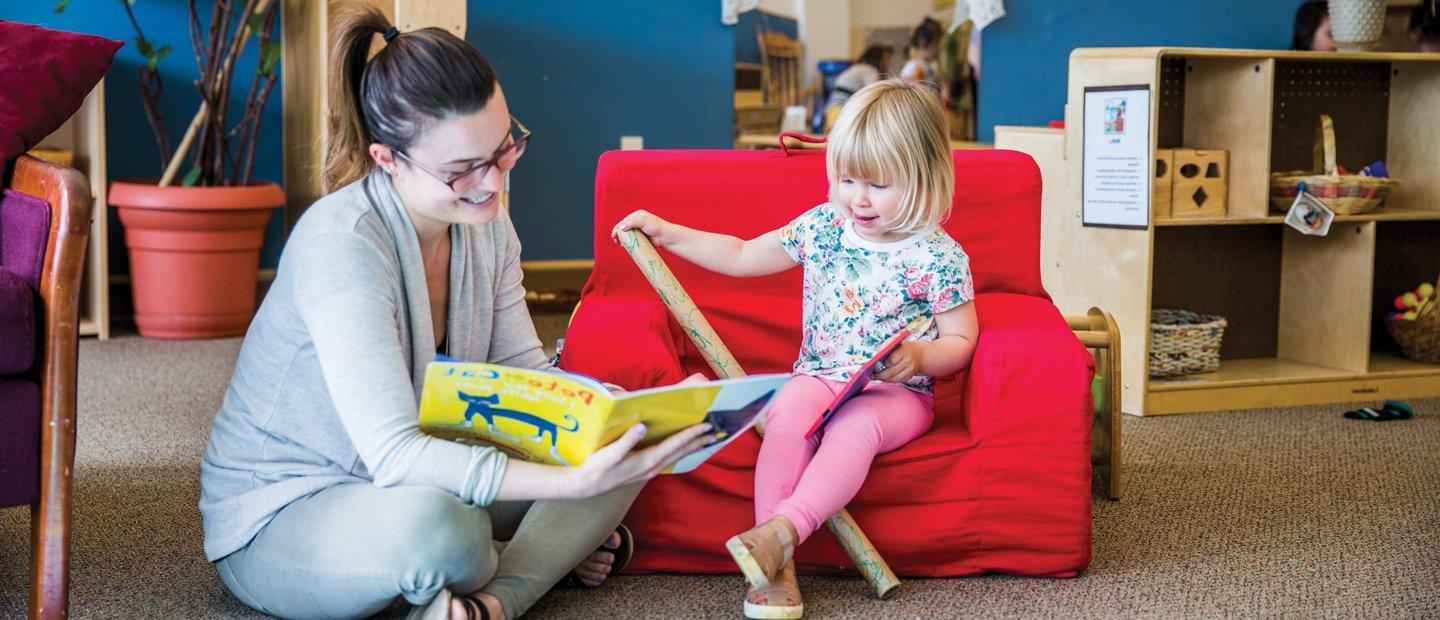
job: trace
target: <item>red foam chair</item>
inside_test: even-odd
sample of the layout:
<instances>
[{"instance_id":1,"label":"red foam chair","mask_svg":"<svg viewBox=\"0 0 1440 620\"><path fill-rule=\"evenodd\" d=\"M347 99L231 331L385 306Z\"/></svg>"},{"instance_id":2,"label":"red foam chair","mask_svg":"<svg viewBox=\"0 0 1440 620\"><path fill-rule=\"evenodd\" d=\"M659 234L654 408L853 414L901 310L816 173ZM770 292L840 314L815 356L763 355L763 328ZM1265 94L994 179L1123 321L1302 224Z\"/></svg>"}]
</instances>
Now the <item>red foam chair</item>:
<instances>
[{"instance_id":1,"label":"red foam chair","mask_svg":"<svg viewBox=\"0 0 1440 620\"><path fill-rule=\"evenodd\" d=\"M969 254L977 292L975 302L981 330L970 370L936 382L935 424L923 437L879 458L849 510L890 565L901 576L965 576L996 572L1029 576L1074 577L1089 564L1091 536L1091 441L1093 360L1042 287L1039 264L1041 178L1032 159L1012 151L955 151L956 185L953 214L944 226ZM779 227L827 198L824 151L634 151L605 153L598 163L595 202L595 264L566 337L561 366L634 389L674 382L693 372L712 373L624 250L608 238L613 225L631 211L643 208L678 224L750 238ZM753 525L753 469L760 439L751 432L691 474L659 477L640 495L626 520L638 539L631 571L724 573L737 571L723 544L726 538ZM788 372L797 355L801 332L801 269L761 278L736 279L708 272L662 251L670 267L748 373ZM818 532L796 552L801 572L840 573L854 568L830 533Z\"/></svg>"}]
</instances>

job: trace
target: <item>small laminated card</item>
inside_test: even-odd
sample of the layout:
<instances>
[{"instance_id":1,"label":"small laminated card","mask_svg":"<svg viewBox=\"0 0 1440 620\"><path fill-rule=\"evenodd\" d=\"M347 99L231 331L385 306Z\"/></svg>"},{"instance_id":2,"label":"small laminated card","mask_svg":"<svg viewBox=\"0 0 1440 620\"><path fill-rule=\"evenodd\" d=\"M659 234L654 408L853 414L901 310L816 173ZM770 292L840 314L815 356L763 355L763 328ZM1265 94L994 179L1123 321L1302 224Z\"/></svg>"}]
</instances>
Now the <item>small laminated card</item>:
<instances>
[{"instance_id":1,"label":"small laminated card","mask_svg":"<svg viewBox=\"0 0 1440 620\"><path fill-rule=\"evenodd\" d=\"M1335 216L1334 212L1308 192L1302 184L1285 218L1285 223L1305 235L1326 236Z\"/></svg>"}]
</instances>

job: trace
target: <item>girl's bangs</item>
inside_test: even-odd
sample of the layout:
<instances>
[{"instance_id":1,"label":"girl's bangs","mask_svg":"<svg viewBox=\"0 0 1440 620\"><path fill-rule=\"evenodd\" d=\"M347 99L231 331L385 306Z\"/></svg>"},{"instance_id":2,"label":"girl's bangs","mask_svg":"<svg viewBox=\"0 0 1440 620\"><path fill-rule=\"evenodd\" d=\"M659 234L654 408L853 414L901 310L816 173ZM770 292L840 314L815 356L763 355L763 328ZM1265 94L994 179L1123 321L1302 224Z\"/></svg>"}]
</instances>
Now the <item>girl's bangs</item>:
<instances>
[{"instance_id":1,"label":"girl's bangs","mask_svg":"<svg viewBox=\"0 0 1440 620\"><path fill-rule=\"evenodd\" d=\"M899 162L903 160L902 154L895 149L895 141L886 139L873 119L856 119L858 126L840 136L832 135L831 142L827 147L831 154L835 174L839 177L896 183L902 176Z\"/></svg>"}]
</instances>

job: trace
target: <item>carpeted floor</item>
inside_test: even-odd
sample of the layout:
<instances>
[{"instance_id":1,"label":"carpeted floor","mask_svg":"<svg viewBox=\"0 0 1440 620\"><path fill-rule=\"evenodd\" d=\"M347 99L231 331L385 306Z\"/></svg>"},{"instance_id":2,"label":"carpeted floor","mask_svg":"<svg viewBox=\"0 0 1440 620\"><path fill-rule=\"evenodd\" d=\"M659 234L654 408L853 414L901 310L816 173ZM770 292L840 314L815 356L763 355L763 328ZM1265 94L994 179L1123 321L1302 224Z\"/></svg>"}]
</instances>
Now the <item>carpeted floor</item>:
<instances>
[{"instance_id":1,"label":"carpeted floor","mask_svg":"<svg viewBox=\"0 0 1440 620\"><path fill-rule=\"evenodd\" d=\"M1440 400L1414 401L1419 416L1412 421L1377 423L1343 420L1336 406L1126 420L1126 497L1118 502L1095 499L1094 562L1085 575L1072 581L999 577L908 581L892 601L873 601L858 578L803 578L809 617L1340 617L1399 618L1440 617ZM202 556L198 511L198 461L239 347L239 340L163 343L125 337L103 343L85 339L81 347L79 445L76 468L71 609L76 618L185 618L257 616L230 596ZM531 617L609 617L632 618L739 617L742 580L737 576L662 576L620 576L598 591L556 591L532 611ZM0 510L0 619L23 616L27 584L28 510ZM397 604L386 615L404 613Z\"/></svg>"}]
</instances>

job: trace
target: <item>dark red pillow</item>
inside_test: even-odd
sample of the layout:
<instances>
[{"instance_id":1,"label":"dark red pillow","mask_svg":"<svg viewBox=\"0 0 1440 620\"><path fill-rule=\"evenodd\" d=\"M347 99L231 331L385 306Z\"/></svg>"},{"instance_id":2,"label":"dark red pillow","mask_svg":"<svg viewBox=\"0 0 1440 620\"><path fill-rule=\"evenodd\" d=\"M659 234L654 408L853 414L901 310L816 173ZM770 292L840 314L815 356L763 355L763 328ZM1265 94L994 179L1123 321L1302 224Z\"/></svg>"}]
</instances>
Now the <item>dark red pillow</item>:
<instances>
[{"instance_id":1,"label":"dark red pillow","mask_svg":"<svg viewBox=\"0 0 1440 620\"><path fill-rule=\"evenodd\" d=\"M52 30L28 24L0 20L0 178L4 178L10 162L60 127L82 104L87 95L104 76L122 42L96 36Z\"/></svg>"}]
</instances>

